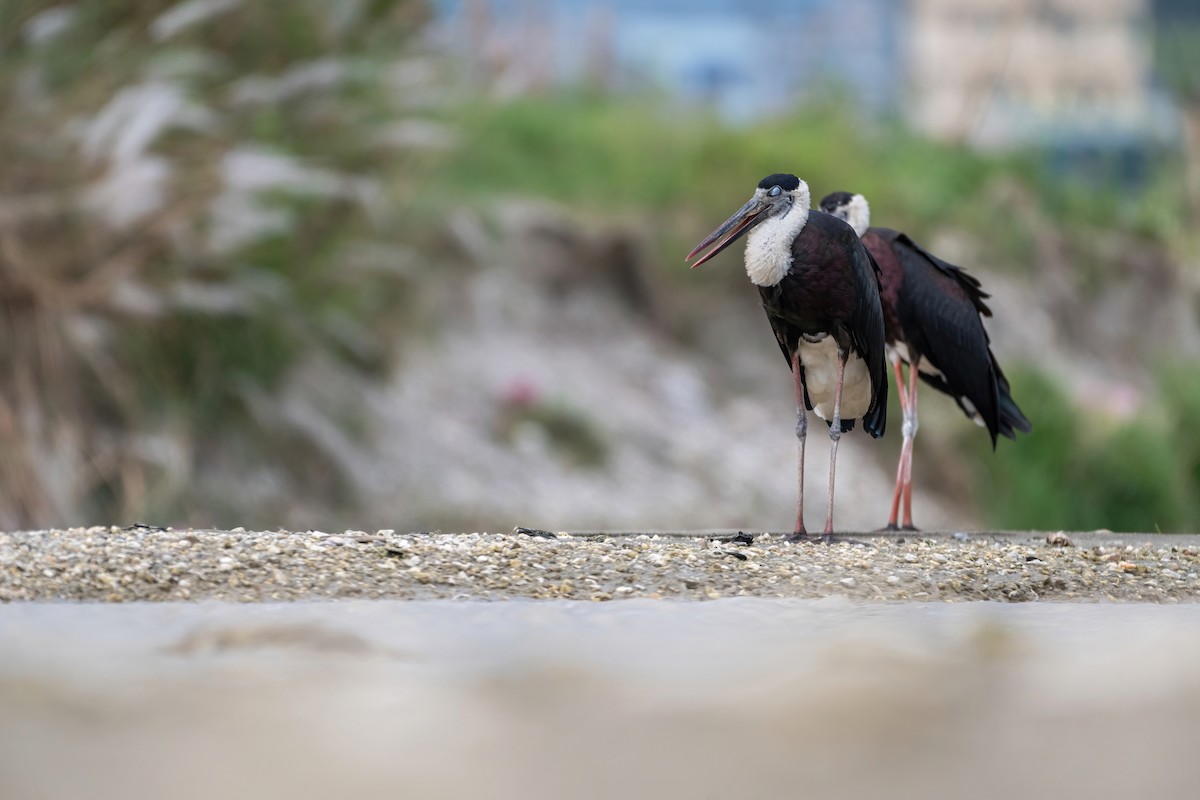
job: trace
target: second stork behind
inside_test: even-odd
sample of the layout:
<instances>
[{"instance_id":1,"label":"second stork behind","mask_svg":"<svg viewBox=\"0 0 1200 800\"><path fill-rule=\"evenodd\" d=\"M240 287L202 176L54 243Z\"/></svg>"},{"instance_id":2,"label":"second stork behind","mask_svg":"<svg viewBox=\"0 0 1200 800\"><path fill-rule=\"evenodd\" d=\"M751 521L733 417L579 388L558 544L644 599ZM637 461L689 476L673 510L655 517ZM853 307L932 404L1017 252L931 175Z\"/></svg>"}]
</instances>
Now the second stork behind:
<instances>
[{"instance_id":1,"label":"second stork behind","mask_svg":"<svg viewBox=\"0 0 1200 800\"><path fill-rule=\"evenodd\" d=\"M953 397L967 416L988 429L994 448L999 435L1014 439L1016 432L1029 433L1032 427L1011 396L1010 386L993 354L981 317L992 315L978 280L961 269L932 255L903 233L880 227L871 227L869 206L863 195L837 191L822 199L820 208L849 222L881 269L882 303L888 352L894 371L903 417L903 441L888 526L896 530L903 499L903 529L915 530L912 519L912 449L918 426L916 376L936 389ZM907 388L902 373L901 362L908 364Z\"/></svg>"}]
</instances>

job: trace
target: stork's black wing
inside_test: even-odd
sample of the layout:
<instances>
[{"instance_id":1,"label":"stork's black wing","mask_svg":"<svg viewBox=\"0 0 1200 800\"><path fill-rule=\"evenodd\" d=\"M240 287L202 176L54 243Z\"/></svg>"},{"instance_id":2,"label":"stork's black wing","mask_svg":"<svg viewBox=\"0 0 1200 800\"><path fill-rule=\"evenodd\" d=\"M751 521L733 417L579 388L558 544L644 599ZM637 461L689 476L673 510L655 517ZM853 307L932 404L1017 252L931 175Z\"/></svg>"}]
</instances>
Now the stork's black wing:
<instances>
[{"instance_id":1,"label":"stork's black wing","mask_svg":"<svg viewBox=\"0 0 1200 800\"><path fill-rule=\"evenodd\" d=\"M863 418L863 426L873 437L878 438L884 434L886 426L887 396L888 387L884 330L884 320L880 298L880 280L879 267L855 233L853 239L854 274L857 297L857 302L850 321L850 333L855 350L866 362L873 390L872 405Z\"/></svg>"},{"instance_id":2,"label":"stork's black wing","mask_svg":"<svg viewBox=\"0 0 1200 800\"><path fill-rule=\"evenodd\" d=\"M896 248L907 248L918 253L926 259L929 264L956 282L973 305L979 314L990 317L993 313L983 300L991 296L982 290L979 280L962 268L941 259L926 250L903 233L896 233L894 241Z\"/></svg>"},{"instance_id":3,"label":"stork's black wing","mask_svg":"<svg viewBox=\"0 0 1200 800\"><path fill-rule=\"evenodd\" d=\"M1019 408L1012 397L1010 385L999 364L992 355L992 361L997 375L999 395L999 433L1007 438L1015 440L1017 431L1028 434L1032 431L1032 424Z\"/></svg>"},{"instance_id":4,"label":"stork's black wing","mask_svg":"<svg viewBox=\"0 0 1200 800\"><path fill-rule=\"evenodd\" d=\"M1032 424L1017 405L1012 397L1010 385L993 358L993 363L996 364L999 396L999 415L998 434L1015 441L1017 432L1028 433L1032 432ZM926 373L919 373L919 377L929 386L952 397L966 416L973 419L978 415L974 408L964 402L964 397L955 395L942 375L933 375Z\"/></svg>"},{"instance_id":5,"label":"stork's black wing","mask_svg":"<svg viewBox=\"0 0 1200 800\"><path fill-rule=\"evenodd\" d=\"M974 408L988 430L994 445L1000 429L1000 395L998 371L980 315L986 312L978 282L962 270L932 257L905 236L894 241L893 249L904 268L904 279L900 292L899 317L910 356L924 358L941 373L941 380L927 378L926 382L952 396L970 417Z\"/></svg>"}]
</instances>

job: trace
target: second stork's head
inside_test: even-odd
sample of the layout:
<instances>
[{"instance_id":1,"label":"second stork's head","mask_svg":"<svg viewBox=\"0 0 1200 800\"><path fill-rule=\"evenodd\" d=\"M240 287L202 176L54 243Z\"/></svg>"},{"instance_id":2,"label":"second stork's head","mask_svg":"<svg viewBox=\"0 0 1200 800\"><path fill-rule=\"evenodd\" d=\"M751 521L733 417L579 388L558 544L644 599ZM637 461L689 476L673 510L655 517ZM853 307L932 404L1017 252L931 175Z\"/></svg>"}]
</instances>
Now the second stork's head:
<instances>
[{"instance_id":1,"label":"second stork's head","mask_svg":"<svg viewBox=\"0 0 1200 800\"><path fill-rule=\"evenodd\" d=\"M712 247L693 264L694 268L706 262L753 229L760 226L779 225L786 219L790 229L792 220L798 222L795 226L797 234L807 218L810 204L810 196L807 184L794 175L778 173L764 178L759 184L750 200L699 244L687 255L686 260L690 260L707 248Z\"/></svg>"},{"instance_id":2,"label":"second stork's head","mask_svg":"<svg viewBox=\"0 0 1200 800\"><path fill-rule=\"evenodd\" d=\"M820 209L845 221L853 227L856 233L861 237L870 226L870 212L868 203L863 195L844 192L836 192L828 195L821 200Z\"/></svg>"}]
</instances>

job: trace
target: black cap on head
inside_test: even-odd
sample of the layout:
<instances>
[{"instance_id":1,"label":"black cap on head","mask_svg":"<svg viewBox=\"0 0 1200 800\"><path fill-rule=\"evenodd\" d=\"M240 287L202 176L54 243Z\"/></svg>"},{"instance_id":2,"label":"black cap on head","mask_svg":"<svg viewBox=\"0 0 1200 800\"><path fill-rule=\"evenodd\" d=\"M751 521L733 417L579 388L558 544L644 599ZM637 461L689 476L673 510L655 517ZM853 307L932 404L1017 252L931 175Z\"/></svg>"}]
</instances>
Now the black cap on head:
<instances>
[{"instance_id":1,"label":"black cap on head","mask_svg":"<svg viewBox=\"0 0 1200 800\"><path fill-rule=\"evenodd\" d=\"M778 186L787 191L795 190L799 186L800 180L794 175L782 173L777 173L768 176L760 181L757 188L768 189L774 186Z\"/></svg>"},{"instance_id":2,"label":"black cap on head","mask_svg":"<svg viewBox=\"0 0 1200 800\"><path fill-rule=\"evenodd\" d=\"M834 192L824 197L820 203L820 208L827 211L831 211L848 204L853 199L853 194L848 192Z\"/></svg>"}]
</instances>

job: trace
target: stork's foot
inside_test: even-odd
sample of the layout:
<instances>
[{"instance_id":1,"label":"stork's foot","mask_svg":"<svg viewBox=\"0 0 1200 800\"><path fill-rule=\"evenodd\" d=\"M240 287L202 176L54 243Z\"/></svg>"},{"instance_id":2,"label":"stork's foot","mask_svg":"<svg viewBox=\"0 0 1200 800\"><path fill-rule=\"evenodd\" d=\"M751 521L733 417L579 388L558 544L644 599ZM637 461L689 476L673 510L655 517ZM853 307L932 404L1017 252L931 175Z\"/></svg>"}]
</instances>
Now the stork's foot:
<instances>
[{"instance_id":1,"label":"stork's foot","mask_svg":"<svg viewBox=\"0 0 1200 800\"><path fill-rule=\"evenodd\" d=\"M875 545L870 542L852 538L848 536L833 534L825 534L826 543L833 544L847 544L862 547L874 547Z\"/></svg>"},{"instance_id":2,"label":"stork's foot","mask_svg":"<svg viewBox=\"0 0 1200 800\"><path fill-rule=\"evenodd\" d=\"M798 531L782 537L782 542L787 543L828 543L829 534L811 534L805 531Z\"/></svg>"},{"instance_id":3,"label":"stork's foot","mask_svg":"<svg viewBox=\"0 0 1200 800\"><path fill-rule=\"evenodd\" d=\"M875 532L899 532L903 531L912 532L919 532L920 529L910 523L902 526L895 523L890 523L885 526L876 530Z\"/></svg>"}]
</instances>

